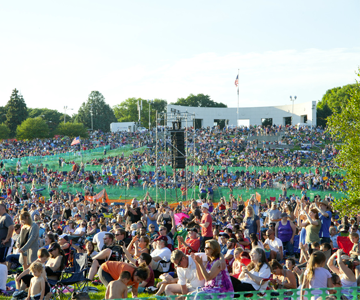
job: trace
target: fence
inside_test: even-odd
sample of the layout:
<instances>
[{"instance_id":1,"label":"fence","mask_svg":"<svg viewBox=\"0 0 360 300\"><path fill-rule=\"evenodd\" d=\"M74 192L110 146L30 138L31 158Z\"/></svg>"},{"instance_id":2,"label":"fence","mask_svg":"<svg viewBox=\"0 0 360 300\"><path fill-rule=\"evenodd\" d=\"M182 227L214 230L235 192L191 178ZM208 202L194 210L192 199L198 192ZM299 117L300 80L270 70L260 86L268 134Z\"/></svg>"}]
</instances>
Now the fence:
<instances>
[{"instance_id":1,"label":"fence","mask_svg":"<svg viewBox=\"0 0 360 300\"><path fill-rule=\"evenodd\" d=\"M298 289L286 289L281 290L268 290L261 292L257 291L245 292L221 293L197 293L180 296L185 300L191 300L220 299L227 300L238 299L242 300L246 299L269 300L300 300L300 295L301 291ZM336 288L305 289L304 288L302 300L319 299L325 300L345 299L341 297L343 296L347 299L351 299L355 300L358 299L358 287L338 287ZM165 299L165 297L157 296L159 297L154 296L141 298L145 300ZM172 296L166 296L166 299L171 300L175 300L179 296L176 295Z\"/></svg>"},{"instance_id":2,"label":"fence","mask_svg":"<svg viewBox=\"0 0 360 300\"><path fill-rule=\"evenodd\" d=\"M159 201L166 201L170 203L184 200L181 194L181 190L179 188L173 189L164 189L160 188L156 191L155 187L148 188L136 187L132 187L128 188L123 186L94 186L94 193L97 193L101 191L105 188L109 198L113 200L120 199L130 199L135 198L140 199L144 198L145 194L148 192L153 199L157 199ZM221 197L225 197L228 201L230 193L237 197L241 196L243 200L249 199L252 194L259 193L262 201L266 198L270 199L270 197L278 197L281 191L277 189L235 189L231 190L228 188L221 187L214 190L214 201L218 202ZM84 192L84 185L71 185L64 183L55 190L69 192L74 194L79 191ZM200 198L198 187L188 189L187 196L188 200L193 198L196 199ZM308 191L307 195L312 201L315 195L319 195L324 199L330 192L320 191ZM45 185L36 185L36 189L43 190L39 192L44 196L49 196L50 189ZM330 191L331 195L337 199L344 197L343 193ZM297 196L301 197L301 190L288 190L288 194L294 194ZM30 189L30 185L28 185L28 189Z\"/></svg>"},{"instance_id":3,"label":"fence","mask_svg":"<svg viewBox=\"0 0 360 300\"><path fill-rule=\"evenodd\" d=\"M58 169L62 171L70 171L73 165L69 162L74 162L78 163L83 162L85 163L92 160L97 159L102 159L106 157L111 156L121 155L123 152L125 157L126 156L135 151L143 152L147 147L135 148L135 149L130 145L126 145L120 147L116 149L110 150L110 146L100 147L94 149L78 151L79 152L71 152L45 156L33 156L23 157L20 159L21 165L21 172L27 169L27 165L31 164L35 165L41 163L49 169L55 170ZM4 159L3 161L7 169L15 169L16 165L19 160L17 157L13 159ZM87 165L86 164L85 169L89 171L96 170L101 170L101 166ZM63 158L66 162L64 166L59 167L59 158ZM106 155L103 154L106 149Z\"/></svg>"}]
</instances>

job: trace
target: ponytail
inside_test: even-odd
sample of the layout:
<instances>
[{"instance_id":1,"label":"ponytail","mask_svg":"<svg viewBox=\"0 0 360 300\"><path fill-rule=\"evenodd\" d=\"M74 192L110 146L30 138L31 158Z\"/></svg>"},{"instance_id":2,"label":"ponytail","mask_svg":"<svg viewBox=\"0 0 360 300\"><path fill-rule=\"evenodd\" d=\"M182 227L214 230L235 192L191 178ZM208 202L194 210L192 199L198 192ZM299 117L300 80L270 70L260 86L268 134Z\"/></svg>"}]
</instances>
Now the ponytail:
<instances>
[{"instance_id":1,"label":"ponytail","mask_svg":"<svg viewBox=\"0 0 360 300\"><path fill-rule=\"evenodd\" d=\"M318 267L324 262L326 261L326 257L324 253L320 251L316 251L311 254L308 264L307 271L306 279L310 284L310 282L314 276L315 270Z\"/></svg>"}]
</instances>

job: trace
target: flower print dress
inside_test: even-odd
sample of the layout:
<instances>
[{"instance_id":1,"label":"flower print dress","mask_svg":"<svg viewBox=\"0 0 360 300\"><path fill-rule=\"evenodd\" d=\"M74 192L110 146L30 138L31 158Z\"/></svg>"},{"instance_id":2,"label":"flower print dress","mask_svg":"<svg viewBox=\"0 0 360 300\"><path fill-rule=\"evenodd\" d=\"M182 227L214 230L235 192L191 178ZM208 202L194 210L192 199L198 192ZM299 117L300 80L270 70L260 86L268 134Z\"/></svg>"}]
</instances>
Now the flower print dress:
<instances>
[{"instance_id":1,"label":"flower print dress","mask_svg":"<svg viewBox=\"0 0 360 300\"><path fill-rule=\"evenodd\" d=\"M204 299L213 299L213 295L208 295L214 293L225 293L232 292L234 291L232 283L227 268L225 268L225 270L220 271L218 275L214 278L208 281L206 281L204 287L200 288L198 288L198 290L197 294L208 294ZM211 269L215 262L219 260L220 259L217 259L211 262L207 262L206 269L209 274L211 270ZM228 296L229 295L216 295L215 298L224 298ZM200 299L202 297L195 297ZM229 296L233 297L233 294Z\"/></svg>"}]
</instances>

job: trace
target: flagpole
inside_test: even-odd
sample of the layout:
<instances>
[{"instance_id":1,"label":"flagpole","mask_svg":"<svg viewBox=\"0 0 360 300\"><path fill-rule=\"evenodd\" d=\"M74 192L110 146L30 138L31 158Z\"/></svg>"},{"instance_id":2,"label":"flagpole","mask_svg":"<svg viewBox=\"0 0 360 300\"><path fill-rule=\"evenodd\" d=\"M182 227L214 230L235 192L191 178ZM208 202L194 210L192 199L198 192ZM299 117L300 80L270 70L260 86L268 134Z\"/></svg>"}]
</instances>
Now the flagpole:
<instances>
[{"instance_id":1,"label":"flagpole","mask_svg":"<svg viewBox=\"0 0 360 300\"><path fill-rule=\"evenodd\" d=\"M238 127L239 113L239 68L238 70L238 78L237 93L238 100L237 103L237 116L236 127Z\"/></svg>"}]
</instances>

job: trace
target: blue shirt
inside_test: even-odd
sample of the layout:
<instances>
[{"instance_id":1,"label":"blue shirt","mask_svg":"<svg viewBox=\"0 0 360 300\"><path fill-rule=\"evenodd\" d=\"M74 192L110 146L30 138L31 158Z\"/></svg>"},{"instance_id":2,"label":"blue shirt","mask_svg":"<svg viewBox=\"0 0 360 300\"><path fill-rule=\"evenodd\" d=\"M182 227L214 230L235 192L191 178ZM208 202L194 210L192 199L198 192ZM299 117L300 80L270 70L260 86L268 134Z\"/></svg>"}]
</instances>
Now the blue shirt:
<instances>
[{"instance_id":1,"label":"blue shirt","mask_svg":"<svg viewBox=\"0 0 360 300\"><path fill-rule=\"evenodd\" d=\"M330 238L329 227L330 229L331 223L331 219L332 215L331 211L326 211L326 212L328 215L328 217L324 217L321 213L319 218L321 221L321 226L320 230L319 235L320 238L325 237Z\"/></svg>"}]
</instances>

